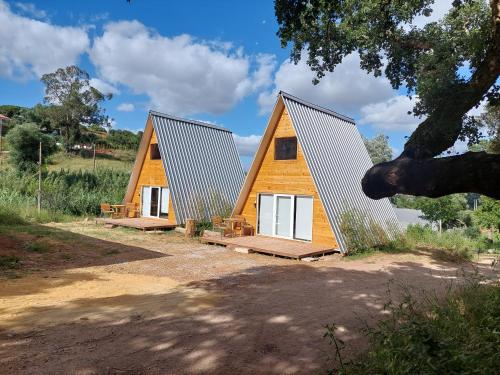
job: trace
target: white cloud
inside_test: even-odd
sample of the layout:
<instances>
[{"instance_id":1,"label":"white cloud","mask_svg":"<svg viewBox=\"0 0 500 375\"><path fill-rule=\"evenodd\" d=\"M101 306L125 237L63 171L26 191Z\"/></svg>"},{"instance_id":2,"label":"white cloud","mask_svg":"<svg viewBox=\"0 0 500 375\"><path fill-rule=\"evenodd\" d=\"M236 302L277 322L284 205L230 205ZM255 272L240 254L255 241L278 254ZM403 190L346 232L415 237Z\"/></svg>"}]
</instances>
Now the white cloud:
<instances>
[{"instance_id":1,"label":"white cloud","mask_svg":"<svg viewBox=\"0 0 500 375\"><path fill-rule=\"evenodd\" d=\"M38 9L35 4L31 3L16 2L15 5L20 11L28 16L39 19L45 19L47 16L47 12L43 10Z\"/></svg>"},{"instance_id":2,"label":"white cloud","mask_svg":"<svg viewBox=\"0 0 500 375\"><path fill-rule=\"evenodd\" d=\"M134 104L130 103L121 103L117 108L118 111L127 112L131 112L135 110L135 108Z\"/></svg>"},{"instance_id":3,"label":"white cloud","mask_svg":"<svg viewBox=\"0 0 500 375\"><path fill-rule=\"evenodd\" d=\"M137 94L145 94L149 96L153 108L166 112L184 115L199 113L221 113L227 110L248 94L268 84L272 60L268 55L258 56L256 62L258 66L254 73L250 72L252 64L251 59L243 54L242 49L234 49L230 43L199 41L188 35L181 35L170 38L160 35L137 21L123 21L106 24L103 35L95 39L89 56L103 78L114 84L120 83L129 87Z\"/></svg>"},{"instance_id":4,"label":"white cloud","mask_svg":"<svg viewBox=\"0 0 500 375\"><path fill-rule=\"evenodd\" d=\"M109 83L97 78L94 78L90 79L90 85L105 95L110 94L116 95L114 94L119 94L119 90L114 86L110 84Z\"/></svg>"},{"instance_id":5,"label":"white cloud","mask_svg":"<svg viewBox=\"0 0 500 375\"><path fill-rule=\"evenodd\" d=\"M245 157L245 156L249 157L253 157L259 145L262 136L255 135L245 136L240 136L233 133L234 140L240 156Z\"/></svg>"},{"instance_id":6,"label":"white cloud","mask_svg":"<svg viewBox=\"0 0 500 375\"><path fill-rule=\"evenodd\" d=\"M360 124L368 124L379 130L390 131L413 131L423 119L407 113L412 110L415 103L415 98L411 99L403 95L399 95L384 101L367 105L361 108L361 115Z\"/></svg>"},{"instance_id":7,"label":"white cloud","mask_svg":"<svg viewBox=\"0 0 500 375\"><path fill-rule=\"evenodd\" d=\"M334 72L328 73L323 77L318 85L312 85L315 73L311 71L304 58L296 65L288 60L282 63L275 75L274 82L274 89L260 94L258 99L261 115L271 111L275 102L278 91L282 90L291 94L312 102L335 110L343 114L350 115L361 107L374 102L385 100L394 95L394 91L385 77L376 78L368 74L359 67L360 58L356 53L346 57L342 63L337 66Z\"/></svg>"},{"instance_id":8,"label":"white cloud","mask_svg":"<svg viewBox=\"0 0 500 375\"><path fill-rule=\"evenodd\" d=\"M58 68L77 63L78 57L88 48L89 40L86 31L80 28L72 27L61 27L44 22L20 16L11 12L9 6L4 2L0 0L0 48L0 77L12 79L20 79L37 78L46 73L53 72Z\"/></svg>"}]
</instances>

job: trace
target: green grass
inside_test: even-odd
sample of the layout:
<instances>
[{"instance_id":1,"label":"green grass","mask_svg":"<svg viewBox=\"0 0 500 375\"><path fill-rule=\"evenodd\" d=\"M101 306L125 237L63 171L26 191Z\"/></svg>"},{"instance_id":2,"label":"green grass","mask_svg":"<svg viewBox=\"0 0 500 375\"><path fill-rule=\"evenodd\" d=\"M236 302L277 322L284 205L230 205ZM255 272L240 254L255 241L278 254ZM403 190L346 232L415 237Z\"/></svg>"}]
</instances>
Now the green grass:
<instances>
[{"instance_id":1,"label":"green grass","mask_svg":"<svg viewBox=\"0 0 500 375\"><path fill-rule=\"evenodd\" d=\"M45 253L49 251L50 249L48 244L44 242L36 241L38 242L31 242L27 243L23 246L26 251L38 253Z\"/></svg>"},{"instance_id":2,"label":"green grass","mask_svg":"<svg viewBox=\"0 0 500 375\"><path fill-rule=\"evenodd\" d=\"M21 266L21 261L19 257L15 256L7 256L1 255L0 258L0 270L10 270L17 269Z\"/></svg>"},{"instance_id":3,"label":"green grass","mask_svg":"<svg viewBox=\"0 0 500 375\"><path fill-rule=\"evenodd\" d=\"M350 374L390 374L394 375L419 374L491 374L498 373L500 338L498 331L500 324L500 284L486 283L473 276L460 286L448 289L444 297L439 297L430 291L417 299L410 292L406 292L401 302L390 301L386 306L390 316L383 320L374 328L367 328L366 332L371 342L370 349L351 362L342 361L343 343L336 337L334 325L329 326L325 335L338 350L335 349L337 360L331 373Z\"/></svg>"},{"instance_id":4,"label":"green grass","mask_svg":"<svg viewBox=\"0 0 500 375\"><path fill-rule=\"evenodd\" d=\"M57 171L61 170L74 171L93 171L93 161L92 157L83 157L79 155L64 152L60 152L50 157L50 163L48 166L48 171ZM114 169L112 170L131 172L135 158L136 151L131 150L113 150L111 155L96 155L96 168L99 169Z\"/></svg>"}]
</instances>

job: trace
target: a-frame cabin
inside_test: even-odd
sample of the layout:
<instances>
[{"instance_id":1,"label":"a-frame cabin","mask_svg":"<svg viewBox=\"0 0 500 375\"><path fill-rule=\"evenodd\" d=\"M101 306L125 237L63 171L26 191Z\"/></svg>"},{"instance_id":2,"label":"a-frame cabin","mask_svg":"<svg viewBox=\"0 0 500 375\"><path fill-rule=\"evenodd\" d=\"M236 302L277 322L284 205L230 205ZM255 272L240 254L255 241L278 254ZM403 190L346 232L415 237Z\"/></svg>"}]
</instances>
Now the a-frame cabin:
<instances>
[{"instance_id":1,"label":"a-frame cabin","mask_svg":"<svg viewBox=\"0 0 500 375\"><path fill-rule=\"evenodd\" d=\"M187 218L201 219L209 219L211 215L232 209L236 200L244 178L244 174L231 131L224 128L198 121L188 120L150 110L123 203L135 203L139 209L140 217L166 219L171 224L183 224Z\"/></svg>"},{"instance_id":2,"label":"a-frame cabin","mask_svg":"<svg viewBox=\"0 0 500 375\"><path fill-rule=\"evenodd\" d=\"M280 91L272 114L233 211L233 215L243 215L247 222L255 226L257 235L268 236L308 242L317 245L346 252L347 246L341 231L341 222L343 213L349 210L358 210L387 230L392 225L398 225L397 219L388 199L373 200L365 196L361 188L361 179L372 163L353 119L341 115L335 112L312 104Z\"/></svg>"}]
</instances>

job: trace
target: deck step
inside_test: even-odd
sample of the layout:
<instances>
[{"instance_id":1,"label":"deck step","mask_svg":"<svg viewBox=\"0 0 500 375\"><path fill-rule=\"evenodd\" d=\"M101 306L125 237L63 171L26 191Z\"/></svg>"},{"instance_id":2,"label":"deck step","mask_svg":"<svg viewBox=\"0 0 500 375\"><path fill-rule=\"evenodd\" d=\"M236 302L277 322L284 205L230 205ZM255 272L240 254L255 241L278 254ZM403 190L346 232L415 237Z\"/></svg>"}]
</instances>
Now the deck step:
<instances>
[{"instance_id":1,"label":"deck step","mask_svg":"<svg viewBox=\"0 0 500 375\"><path fill-rule=\"evenodd\" d=\"M233 250L239 253L246 254L254 253L255 252L251 249L246 247L234 246L236 247L232 247Z\"/></svg>"}]
</instances>

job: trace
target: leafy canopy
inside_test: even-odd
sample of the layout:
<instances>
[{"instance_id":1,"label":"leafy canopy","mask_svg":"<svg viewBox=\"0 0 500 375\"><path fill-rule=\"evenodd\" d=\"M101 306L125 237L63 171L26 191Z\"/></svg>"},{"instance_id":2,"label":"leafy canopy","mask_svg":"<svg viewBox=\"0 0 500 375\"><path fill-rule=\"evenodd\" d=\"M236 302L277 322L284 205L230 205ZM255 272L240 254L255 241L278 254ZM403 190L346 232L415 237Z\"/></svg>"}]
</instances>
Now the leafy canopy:
<instances>
[{"instance_id":1,"label":"leafy canopy","mask_svg":"<svg viewBox=\"0 0 500 375\"><path fill-rule=\"evenodd\" d=\"M111 98L111 95L104 95L95 88L91 86L88 73L75 66L70 66L58 69L53 73L43 75L41 80L45 85L45 96L44 101L49 104L48 115L52 123L60 132L63 136L67 149L72 144L80 140L82 133L82 127L101 126L109 127L109 119L101 105L104 100Z\"/></svg>"}]
</instances>

